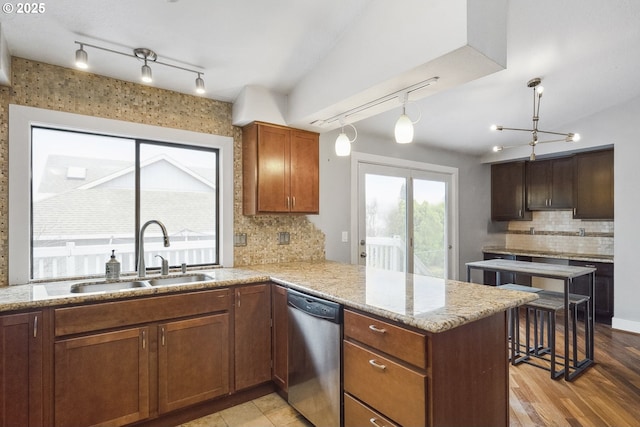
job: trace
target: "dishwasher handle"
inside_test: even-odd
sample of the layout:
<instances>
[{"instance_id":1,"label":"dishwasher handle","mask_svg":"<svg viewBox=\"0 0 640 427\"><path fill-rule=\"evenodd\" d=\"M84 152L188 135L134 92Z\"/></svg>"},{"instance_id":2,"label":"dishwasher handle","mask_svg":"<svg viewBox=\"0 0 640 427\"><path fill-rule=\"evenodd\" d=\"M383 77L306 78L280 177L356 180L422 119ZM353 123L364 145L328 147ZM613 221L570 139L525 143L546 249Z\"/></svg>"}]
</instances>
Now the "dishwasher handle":
<instances>
[{"instance_id":1,"label":"dishwasher handle","mask_svg":"<svg viewBox=\"0 0 640 427\"><path fill-rule=\"evenodd\" d=\"M308 315L336 323L341 323L341 308L340 304L325 300L289 289L287 293L288 307L299 310Z\"/></svg>"}]
</instances>

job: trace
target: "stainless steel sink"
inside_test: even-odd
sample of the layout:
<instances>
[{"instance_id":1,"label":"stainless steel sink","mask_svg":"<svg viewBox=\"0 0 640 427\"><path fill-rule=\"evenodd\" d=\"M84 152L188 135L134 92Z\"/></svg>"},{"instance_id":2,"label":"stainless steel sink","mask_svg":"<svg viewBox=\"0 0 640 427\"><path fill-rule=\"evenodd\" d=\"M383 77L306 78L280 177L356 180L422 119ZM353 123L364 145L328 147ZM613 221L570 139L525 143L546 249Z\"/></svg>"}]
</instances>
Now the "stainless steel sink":
<instances>
[{"instance_id":1,"label":"stainless steel sink","mask_svg":"<svg viewBox=\"0 0 640 427\"><path fill-rule=\"evenodd\" d=\"M210 276L205 274L197 274L182 276L159 278L150 279L148 283L152 286L160 286L180 284L184 284L197 282L201 282L215 280Z\"/></svg>"},{"instance_id":2,"label":"stainless steel sink","mask_svg":"<svg viewBox=\"0 0 640 427\"><path fill-rule=\"evenodd\" d=\"M143 281L114 282L83 283L72 284L70 291L73 293L81 293L104 292L113 292L117 291L147 287L151 286L148 281Z\"/></svg>"}]
</instances>

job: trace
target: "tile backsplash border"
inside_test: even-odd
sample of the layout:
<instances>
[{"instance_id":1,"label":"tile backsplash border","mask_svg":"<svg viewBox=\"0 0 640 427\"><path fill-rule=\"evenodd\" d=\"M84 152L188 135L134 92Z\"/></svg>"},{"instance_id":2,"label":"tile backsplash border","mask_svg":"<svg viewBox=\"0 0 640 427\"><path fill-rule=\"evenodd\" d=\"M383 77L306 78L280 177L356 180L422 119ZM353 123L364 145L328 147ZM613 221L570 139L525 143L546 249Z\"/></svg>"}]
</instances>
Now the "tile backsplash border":
<instances>
[{"instance_id":1,"label":"tile backsplash border","mask_svg":"<svg viewBox=\"0 0 640 427\"><path fill-rule=\"evenodd\" d=\"M273 216L246 217L242 215L242 180L241 129L232 125L231 113L232 107L231 103L175 92L34 61L13 57L11 65L11 87L0 85L0 287L8 284L8 104L13 104L179 129L234 137L234 233L247 233L247 246L234 248L234 262L236 266L277 262L323 260L325 256L324 247L325 235L304 216ZM277 234L280 230L290 232L291 240L289 245L277 245Z\"/></svg>"},{"instance_id":2,"label":"tile backsplash border","mask_svg":"<svg viewBox=\"0 0 640 427\"><path fill-rule=\"evenodd\" d=\"M556 210L552 211L533 211L532 221L509 221L505 236L505 248L512 249L555 252L560 253L566 253L613 256L614 236L614 221L586 221L573 218L572 210Z\"/></svg>"}]
</instances>

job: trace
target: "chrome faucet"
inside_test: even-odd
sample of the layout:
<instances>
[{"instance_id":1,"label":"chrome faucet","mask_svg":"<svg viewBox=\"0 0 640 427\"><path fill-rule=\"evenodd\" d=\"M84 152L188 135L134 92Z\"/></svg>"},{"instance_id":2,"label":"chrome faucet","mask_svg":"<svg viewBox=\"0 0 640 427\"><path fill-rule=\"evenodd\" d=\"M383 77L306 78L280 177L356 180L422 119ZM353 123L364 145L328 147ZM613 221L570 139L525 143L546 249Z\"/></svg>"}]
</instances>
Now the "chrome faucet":
<instances>
[{"instance_id":1,"label":"chrome faucet","mask_svg":"<svg viewBox=\"0 0 640 427\"><path fill-rule=\"evenodd\" d=\"M137 252L138 256L138 261L137 268L138 276L142 278L146 276L146 268L144 258L144 233L147 227L148 226L153 223L157 224L162 229L164 243L164 247L169 247L170 245L168 234L166 228L160 221L156 220L149 220L141 227L138 242L138 248Z\"/></svg>"}]
</instances>

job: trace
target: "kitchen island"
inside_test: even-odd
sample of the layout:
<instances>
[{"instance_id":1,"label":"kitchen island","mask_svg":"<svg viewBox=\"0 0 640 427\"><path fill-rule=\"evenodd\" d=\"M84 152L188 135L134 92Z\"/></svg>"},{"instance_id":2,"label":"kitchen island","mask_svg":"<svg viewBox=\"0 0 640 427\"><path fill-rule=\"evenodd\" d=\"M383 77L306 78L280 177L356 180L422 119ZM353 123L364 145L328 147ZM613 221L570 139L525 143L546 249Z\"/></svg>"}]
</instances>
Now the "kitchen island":
<instances>
[{"instance_id":1,"label":"kitchen island","mask_svg":"<svg viewBox=\"0 0 640 427\"><path fill-rule=\"evenodd\" d=\"M399 425L508 425L508 378L506 310L536 299L535 295L514 291L504 291L480 285L377 270L331 262L304 262L206 270L212 280L205 282L90 294L69 294L70 282L14 286L0 289L0 316L38 312L51 324L43 328L45 333L61 330L60 335L45 338L43 354L53 359L52 348L67 340L56 317L75 307L91 312L93 306L108 304L113 309L122 300L130 305L142 301L219 289L228 289L265 282L292 288L342 304L345 308L343 365L345 386L345 425L358 424L358 416L372 414L369 418L390 419ZM165 323L154 324L149 328L142 328L141 336L162 328ZM55 381L44 369L45 385ZM377 335L367 336L375 329L386 331ZM153 388L146 399L157 396ZM55 365L55 361L44 362L44 366ZM361 370L369 367L376 373ZM222 310L215 307L209 311Z\"/></svg>"}]
</instances>

